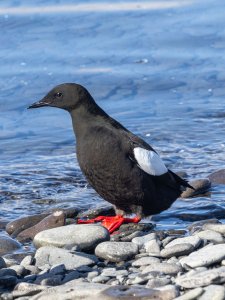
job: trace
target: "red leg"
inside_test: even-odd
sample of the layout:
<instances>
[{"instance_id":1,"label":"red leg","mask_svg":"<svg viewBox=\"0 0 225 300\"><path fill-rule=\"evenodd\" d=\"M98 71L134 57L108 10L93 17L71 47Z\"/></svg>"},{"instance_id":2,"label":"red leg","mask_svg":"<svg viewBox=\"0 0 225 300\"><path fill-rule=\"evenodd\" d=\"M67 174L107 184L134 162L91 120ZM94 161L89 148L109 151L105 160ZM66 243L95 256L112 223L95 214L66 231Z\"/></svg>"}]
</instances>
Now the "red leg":
<instances>
[{"instance_id":1,"label":"red leg","mask_svg":"<svg viewBox=\"0 0 225 300\"><path fill-rule=\"evenodd\" d=\"M126 223L137 223L142 219L138 217L130 218L124 218L124 217L120 215L115 215L117 216L99 216L93 219L85 220L77 220L77 223L80 224L88 224L92 223L101 222L104 227L108 229L111 234L123 224Z\"/></svg>"}]
</instances>

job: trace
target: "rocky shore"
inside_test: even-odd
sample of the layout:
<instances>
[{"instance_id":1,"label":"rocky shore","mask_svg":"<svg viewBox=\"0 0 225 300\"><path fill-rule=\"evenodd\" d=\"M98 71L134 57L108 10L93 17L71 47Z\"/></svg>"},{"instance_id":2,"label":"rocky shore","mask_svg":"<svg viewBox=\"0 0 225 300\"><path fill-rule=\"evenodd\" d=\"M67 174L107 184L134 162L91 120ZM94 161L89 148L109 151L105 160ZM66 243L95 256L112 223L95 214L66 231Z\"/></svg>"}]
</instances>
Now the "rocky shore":
<instances>
[{"instance_id":1,"label":"rocky shore","mask_svg":"<svg viewBox=\"0 0 225 300\"><path fill-rule=\"evenodd\" d=\"M108 230L98 224L76 225L76 218L94 217L100 214L112 214L114 210L110 207L105 209L80 212L76 209L67 209L57 210L19 219L4 225L7 234L0 235L0 299L5 300L17 299L21 300L50 299L76 299L91 300L130 299L189 300L193 299L208 300L220 300L225 299L225 224L221 224L218 219L211 219L194 222L184 230L156 230L152 223L126 224L122 225L117 233L110 236ZM192 182L196 189L195 194L207 191L213 178L205 179ZM187 190L183 196L188 197ZM222 175L216 173L217 177Z\"/></svg>"}]
</instances>

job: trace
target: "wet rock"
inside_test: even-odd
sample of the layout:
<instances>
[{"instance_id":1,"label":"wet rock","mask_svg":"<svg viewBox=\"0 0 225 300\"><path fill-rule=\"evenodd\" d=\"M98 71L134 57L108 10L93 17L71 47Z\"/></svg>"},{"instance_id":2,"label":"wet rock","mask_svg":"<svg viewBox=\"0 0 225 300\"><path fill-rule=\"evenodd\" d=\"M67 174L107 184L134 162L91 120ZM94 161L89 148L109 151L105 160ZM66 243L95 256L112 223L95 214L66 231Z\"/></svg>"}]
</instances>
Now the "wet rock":
<instances>
[{"instance_id":1,"label":"wet rock","mask_svg":"<svg viewBox=\"0 0 225 300\"><path fill-rule=\"evenodd\" d=\"M136 232L132 232L132 233L120 238L121 241L128 242L133 241L131 240L137 237L143 236L143 232L141 231L134 231Z\"/></svg>"},{"instance_id":2,"label":"wet rock","mask_svg":"<svg viewBox=\"0 0 225 300\"><path fill-rule=\"evenodd\" d=\"M208 219L194 222L188 226L188 228L189 232L194 233L194 232L202 230L203 225L206 224L220 224L221 222L217 219L213 218L215 219Z\"/></svg>"},{"instance_id":3,"label":"wet rock","mask_svg":"<svg viewBox=\"0 0 225 300\"><path fill-rule=\"evenodd\" d=\"M138 259L133 262L132 261L132 266L138 267L142 266L151 265L149 264L159 263L160 261L160 259L155 257L142 257Z\"/></svg>"},{"instance_id":4,"label":"wet rock","mask_svg":"<svg viewBox=\"0 0 225 300\"><path fill-rule=\"evenodd\" d=\"M109 240L110 236L108 230L104 227L100 225L90 224L86 224L82 225L70 225L51 229L43 231L37 234L33 242L36 248L47 245L51 245L59 247L64 247L67 245L79 245L79 248L84 251L93 249L101 242Z\"/></svg>"},{"instance_id":5,"label":"wet rock","mask_svg":"<svg viewBox=\"0 0 225 300\"><path fill-rule=\"evenodd\" d=\"M225 224L204 224L202 228L205 230L210 230L215 231L222 234L223 235L225 235Z\"/></svg>"},{"instance_id":6,"label":"wet rock","mask_svg":"<svg viewBox=\"0 0 225 300\"><path fill-rule=\"evenodd\" d=\"M65 214L61 211L57 211L50 215L48 216L43 219L38 223L32 227L29 228L21 232L17 235L17 240L21 242L25 242L28 241L33 240L34 236L40 232L44 230L46 230L52 228L63 226L65 222Z\"/></svg>"},{"instance_id":7,"label":"wet rock","mask_svg":"<svg viewBox=\"0 0 225 300\"><path fill-rule=\"evenodd\" d=\"M6 268L6 264L4 259L1 257L0 258L0 269L5 268Z\"/></svg>"},{"instance_id":8,"label":"wet rock","mask_svg":"<svg viewBox=\"0 0 225 300\"><path fill-rule=\"evenodd\" d=\"M61 284L62 282L62 280L63 276L61 275L50 275L49 277L44 279L41 281L41 285L52 286L57 286Z\"/></svg>"},{"instance_id":9,"label":"wet rock","mask_svg":"<svg viewBox=\"0 0 225 300\"><path fill-rule=\"evenodd\" d=\"M101 215L106 216L115 216L115 211L113 207L114 206L110 206L112 205L108 206L96 208L91 209L87 211L81 212L77 215L77 218L90 219L95 218Z\"/></svg>"},{"instance_id":10,"label":"wet rock","mask_svg":"<svg viewBox=\"0 0 225 300\"><path fill-rule=\"evenodd\" d=\"M8 287L15 286L18 280L16 276L4 275L6 276L0 276L0 288L1 286L5 288Z\"/></svg>"},{"instance_id":11,"label":"wet rock","mask_svg":"<svg viewBox=\"0 0 225 300\"><path fill-rule=\"evenodd\" d=\"M156 239L156 235L155 233L151 233L143 236L137 237L136 237L132 239L132 242L138 245L140 249L146 242L153 240L154 239Z\"/></svg>"},{"instance_id":12,"label":"wet rock","mask_svg":"<svg viewBox=\"0 0 225 300\"><path fill-rule=\"evenodd\" d=\"M165 258L169 258L174 256L177 257L184 255L188 255L189 254L194 250L194 246L192 244L188 243L182 243L184 244L178 243L180 244L175 244L175 245L164 249L160 252L161 256L161 257Z\"/></svg>"},{"instance_id":13,"label":"wet rock","mask_svg":"<svg viewBox=\"0 0 225 300\"><path fill-rule=\"evenodd\" d=\"M197 299L200 300L224 300L225 298L225 287L220 285L210 285L204 288L204 293Z\"/></svg>"},{"instance_id":14,"label":"wet rock","mask_svg":"<svg viewBox=\"0 0 225 300\"><path fill-rule=\"evenodd\" d=\"M86 266L95 264L97 262L97 258L93 255L89 255L84 253L71 253L67 250L50 246L45 246L38 249L35 255L36 263L35 265L38 267L42 267L43 266L48 265L52 266L56 264L64 264L67 271L68 270L73 270L81 266L87 265Z\"/></svg>"},{"instance_id":15,"label":"wet rock","mask_svg":"<svg viewBox=\"0 0 225 300\"><path fill-rule=\"evenodd\" d=\"M221 267L217 268L199 272L194 272L190 275L191 274L187 274L177 277L175 280L176 284L184 288L193 288L207 286L211 284L220 284L225 282L225 267Z\"/></svg>"},{"instance_id":16,"label":"wet rock","mask_svg":"<svg viewBox=\"0 0 225 300\"><path fill-rule=\"evenodd\" d=\"M154 228L154 224L150 223L130 223L126 224L122 224L119 229L119 232L131 231L129 232L139 231L148 232Z\"/></svg>"},{"instance_id":17,"label":"wet rock","mask_svg":"<svg viewBox=\"0 0 225 300\"><path fill-rule=\"evenodd\" d=\"M135 244L131 242L103 242L98 245L95 250L95 254L100 258L108 260L112 262L118 262L132 258L132 257L138 253L138 245Z\"/></svg>"},{"instance_id":18,"label":"wet rock","mask_svg":"<svg viewBox=\"0 0 225 300\"><path fill-rule=\"evenodd\" d=\"M199 238L204 239L215 244L219 244L224 242L224 239L222 235L218 232L210 230L205 230L195 233Z\"/></svg>"},{"instance_id":19,"label":"wet rock","mask_svg":"<svg viewBox=\"0 0 225 300\"><path fill-rule=\"evenodd\" d=\"M38 223L48 215L49 214L36 214L38 215L29 216L18 219L11 222L7 224L6 228L6 232L11 235L12 234L16 231L18 235L20 231L22 231L28 228L33 226Z\"/></svg>"},{"instance_id":20,"label":"wet rock","mask_svg":"<svg viewBox=\"0 0 225 300\"><path fill-rule=\"evenodd\" d=\"M190 189L192 188L188 188L181 194L181 198L187 198L202 194L208 191L211 186L211 183L209 179L207 178L203 178L205 179L199 179L191 181L189 183L195 190Z\"/></svg>"},{"instance_id":21,"label":"wet rock","mask_svg":"<svg viewBox=\"0 0 225 300\"><path fill-rule=\"evenodd\" d=\"M17 274L16 271L12 269L8 268L2 268L0 271L0 277L9 276L15 276L16 278Z\"/></svg>"},{"instance_id":22,"label":"wet rock","mask_svg":"<svg viewBox=\"0 0 225 300\"><path fill-rule=\"evenodd\" d=\"M71 271L70 273L66 274L62 282L62 284L66 283L75 279L78 279L80 277L80 273L76 270Z\"/></svg>"},{"instance_id":23,"label":"wet rock","mask_svg":"<svg viewBox=\"0 0 225 300\"><path fill-rule=\"evenodd\" d=\"M225 169L220 169L222 170L219 170L215 172L214 172L208 176L208 179L214 184L225 184Z\"/></svg>"},{"instance_id":24,"label":"wet rock","mask_svg":"<svg viewBox=\"0 0 225 300\"><path fill-rule=\"evenodd\" d=\"M0 236L0 256L5 255L3 254L7 254L21 248L21 244L11 238L7 236Z\"/></svg>"},{"instance_id":25,"label":"wet rock","mask_svg":"<svg viewBox=\"0 0 225 300\"><path fill-rule=\"evenodd\" d=\"M182 271L182 267L180 265L176 264L169 263L165 262L161 262L163 263L155 263L154 265L150 265L144 268L142 272L143 274L151 272L156 272L164 274L173 276Z\"/></svg>"},{"instance_id":26,"label":"wet rock","mask_svg":"<svg viewBox=\"0 0 225 300\"><path fill-rule=\"evenodd\" d=\"M194 248L194 249L198 247L200 245L201 241L201 239L197 236L186 236L188 237L184 237L175 239L169 243L165 246L165 249L175 246L175 245L187 243L192 245Z\"/></svg>"},{"instance_id":27,"label":"wet rock","mask_svg":"<svg viewBox=\"0 0 225 300\"><path fill-rule=\"evenodd\" d=\"M193 268L204 266L208 266L221 261L225 258L225 244L220 244L216 245L210 245L199 250L191 253L190 255L179 260L182 266L187 266Z\"/></svg>"},{"instance_id":28,"label":"wet rock","mask_svg":"<svg viewBox=\"0 0 225 300\"><path fill-rule=\"evenodd\" d=\"M189 300L200 299L197 297L201 296L201 295L203 292L204 291L203 288L199 287L200 288L196 288L191 290L176 298L176 300ZM208 299L210 299L209 297Z\"/></svg>"},{"instance_id":29,"label":"wet rock","mask_svg":"<svg viewBox=\"0 0 225 300\"><path fill-rule=\"evenodd\" d=\"M4 259L8 267L9 266L17 264L20 264L24 257L26 257L28 254L33 255L33 252L28 251L25 253L26 252L16 253L11 253L4 255Z\"/></svg>"}]
</instances>

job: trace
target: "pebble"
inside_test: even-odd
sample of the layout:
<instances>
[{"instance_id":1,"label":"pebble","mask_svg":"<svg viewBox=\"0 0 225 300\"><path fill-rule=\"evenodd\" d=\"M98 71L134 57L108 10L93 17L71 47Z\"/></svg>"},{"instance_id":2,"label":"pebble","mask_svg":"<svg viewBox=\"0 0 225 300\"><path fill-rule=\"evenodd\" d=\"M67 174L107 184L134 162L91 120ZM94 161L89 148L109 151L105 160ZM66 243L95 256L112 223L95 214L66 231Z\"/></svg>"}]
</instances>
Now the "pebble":
<instances>
[{"instance_id":1,"label":"pebble","mask_svg":"<svg viewBox=\"0 0 225 300\"><path fill-rule=\"evenodd\" d=\"M222 234L223 235L225 235L225 224L204 224L203 227L203 229L208 230L210 230L215 231Z\"/></svg>"},{"instance_id":2,"label":"pebble","mask_svg":"<svg viewBox=\"0 0 225 300\"><path fill-rule=\"evenodd\" d=\"M222 235L218 232L211 230L202 230L204 231L196 232L195 235L202 239L204 239L211 242L215 244L219 244L224 242L224 239Z\"/></svg>"},{"instance_id":3,"label":"pebble","mask_svg":"<svg viewBox=\"0 0 225 300\"><path fill-rule=\"evenodd\" d=\"M197 236L186 236L188 237L184 237L175 239L166 245L165 248L166 249L170 247L172 247L179 244L185 244L187 243L192 245L194 249L198 247L200 245L201 241L201 239Z\"/></svg>"},{"instance_id":4,"label":"pebble","mask_svg":"<svg viewBox=\"0 0 225 300\"><path fill-rule=\"evenodd\" d=\"M160 256L160 244L158 240L154 239L144 243L144 247L149 256L156 256L156 257Z\"/></svg>"},{"instance_id":5,"label":"pebble","mask_svg":"<svg viewBox=\"0 0 225 300\"><path fill-rule=\"evenodd\" d=\"M225 169L220 169L222 170L217 170L219 171L214 172L208 176L209 179L212 183L217 184L225 184Z\"/></svg>"},{"instance_id":6,"label":"pebble","mask_svg":"<svg viewBox=\"0 0 225 300\"><path fill-rule=\"evenodd\" d=\"M107 261L115 262L119 262L125 260L127 260L131 258L138 253L138 245L131 242L105 242L98 244L98 245L95 249L95 253L99 258L109 260Z\"/></svg>"},{"instance_id":7,"label":"pebble","mask_svg":"<svg viewBox=\"0 0 225 300\"><path fill-rule=\"evenodd\" d=\"M21 242L24 242L32 240L35 236L35 235L44 230L46 230L52 228L63 226L65 222L65 214L61 211L57 211L52 214L48 216L47 216L38 223L35 225L26 229L18 234L17 236L17 240Z\"/></svg>"},{"instance_id":8,"label":"pebble","mask_svg":"<svg viewBox=\"0 0 225 300\"><path fill-rule=\"evenodd\" d=\"M41 232L36 235L33 242L36 248L43 246L51 245L58 247L64 247L67 245L79 245L80 250L86 251L94 249L99 243L110 240L110 236L108 230L104 227L100 225L94 225L90 224L80 225L72 224L74 225L69 225L51 229L47 230Z\"/></svg>"},{"instance_id":9,"label":"pebble","mask_svg":"<svg viewBox=\"0 0 225 300\"><path fill-rule=\"evenodd\" d=\"M149 279L146 286L148 288L156 288L161 287L167 285L171 283L171 279L165 277L159 278L161 277L157 278Z\"/></svg>"},{"instance_id":10,"label":"pebble","mask_svg":"<svg viewBox=\"0 0 225 300\"><path fill-rule=\"evenodd\" d=\"M193 268L204 266L209 266L215 263L221 262L225 257L225 244L219 244L217 245L210 245L201 249L197 251L192 252L189 256L179 259L182 266L188 265L186 266Z\"/></svg>"},{"instance_id":11,"label":"pebble","mask_svg":"<svg viewBox=\"0 0 225 300\"><path fill-rule=\"evenodd\" d=\"M191 290L176 298L173 300L188 300L197 299L204 292L203 288L199 287L200 288L196 288ZM211 298L206 299L209 300L209 299L211 300Z\"/></svg>"},{"instance_id":12,"label":"pebble","mask_svg":"<svg viewBox=\"0 0 225 300\"><path fill-rule=\"evenodd\" d=\"M68 250L55 247L51 246L44 246L40 248L36 251L35 257L36 263L34 264L38 267L45 266L46 264L51 266L57 264L64 264L66 270L72 270L84 265L88 265L87 266L95 264L97 262L97 258L93 255L91 255L83 253L70 253Z\"/></svg>"},{"instance_id":13,"label":"pebble","mask_svg":"<svg viewBox=\"0 0 225 300\"><path fill-rule=\"evenodd\" d=\"M132 262L132 266L138 267L142 266L151 265L149 264L159 263L160 261L160 259L155 257L142 257Z\"/></svg>"},{"instance_id":14,"label":"pebble","mask_svg":"<svg viewBox=\"0 0 225 300\"><path fill-rule=\"evenodd\" d=\"M202 194L208 191L211 186L211 183L209 179L208 178L204 178L202 179L198 179L191 181L189 181L189 183L195 190L188 188L181 194L181 198L187 198Z\"/></svg>"},{"instance_id":15,"label":"pebble","mask_svg":"<svg viewBox=\"0 0 225 300\"><path fill-rule=\"evenodd\" d=\"M100 225L92 224L79 225L75 224L62 226L37 233L34 239L38 241L36 246L39 247L34 255L27 246L27 252L5 254L0 260L0 283L10 291L3 295L3 300L10 300L14 299L23 300L55 300L78 299L91 300L134 299L182 300L197 299L203 300L210 299L219 300L225 299L225 238L225 225L220 223L216 218L193 223L188 229L193 234L188 236L186 230L159 230L151 232L153 224L126 224L122 225L117 234L109 236L108 231ZM41 238L51 244L37 244Z\"/></svg>"},{"instance_id":16,"label":"pebble","mask_svg":"<svg viewBox=\"0 0 225 300\"><path fill-rule=\"evenodd\" d=\"M156 239L156 235L155 233L151 233L143 236L137 237L136 237L132 239L132 242L138 245L140 249L146 242Z\"/></svg>"},{"instance_id":17,"label":"pebble","mask_svg":"<svg viewBox=\"0 0 225 300\"><path fill-rule=\"evenodd\" d=\"M34 260L33 255L28 255L24 257L20 263L20 265L24 266L25 267L31 265L32 265L32 264Z\"/></svg>"},{"instance_id":18,"label":"pebble","mask_svg":"<svg viewBox=\"0 0 225 300\"><path fill-rule=\"evenodd\" d=\"M10 253L21 248L21 244L16 241L13 239L7 236L0 236L0 256L2 256L2 255Z\"/></svg>"},{"instance_id":19,"label":"pebble","mask_svg":"<svg viewBox=\"0 0 225 300\"><path fill-rule=\"evenodd\" d=\"M209 286L204 288L204 292L199 299L200 300L224 300L225 298L225 287L220 285L209 285Z\"/></svg>"},{"instance_id":20,"label":"pebble","mask_svg":"<svg viewBox=\"0 0 225 300\"><path fill-rule=\"evenodd\" d=\"M177 273L182 271L182 267L181 266L177 264L173 264L164 262L160 263L156 263L148 266L143 269L142 273L155 272L161 273L169 275L176 275Z\"/></svg>"},{"instance_id":21,"label":"pebble","mask_svg":"<svg viewBox=\"0 0 225 300\"><path fill-rule=\"evenodd\" d=\"M193 288L207 286L213 283L216 284L220 284L225 282L225 267L223 266L221 267L204 271L200 272L194 272L190 275L191 274L186 274L176 278L175 280L176 284L184 288Z\"/></svg>"},{"instance_id":22,"label":"pebble","mask_svg":"<svg viewBox=\"0 0 225 300\"><path fill-rule=\"evenodd\" d=\"M174 246L163 249L160 253L162 258L169 258L174 256L177 257L189 254L194 250L194 246L192 244L188 243L182 243L184 244L178 243L180 244L175 244Z\"/></svg>"}]
</instances>

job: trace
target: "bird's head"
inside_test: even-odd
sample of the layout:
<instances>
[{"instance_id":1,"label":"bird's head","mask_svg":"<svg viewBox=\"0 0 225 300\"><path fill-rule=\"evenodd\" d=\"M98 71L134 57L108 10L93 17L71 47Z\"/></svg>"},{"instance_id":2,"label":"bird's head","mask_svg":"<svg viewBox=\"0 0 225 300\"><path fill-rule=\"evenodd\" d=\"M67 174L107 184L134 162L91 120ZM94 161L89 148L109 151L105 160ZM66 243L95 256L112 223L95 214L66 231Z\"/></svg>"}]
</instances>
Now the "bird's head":
<instances>
[{"instance_id":1,"label":"bird's head","mask_svg":"<svg viewBox=\"0 0 225 300\"><path fill-rule=\"evenodd\" d=\"M91 101L93 100L91 96L87 90L82 86L78 84L72 83L64 83L66 84L61 84L52 89L43 99L39 101L34 103L28 107L28 109L35 108L37 108L47 106L55 107L67 110L67 111L71 111L75 109L85 102L87 101Z\"/></svg>"}]
</instances>

